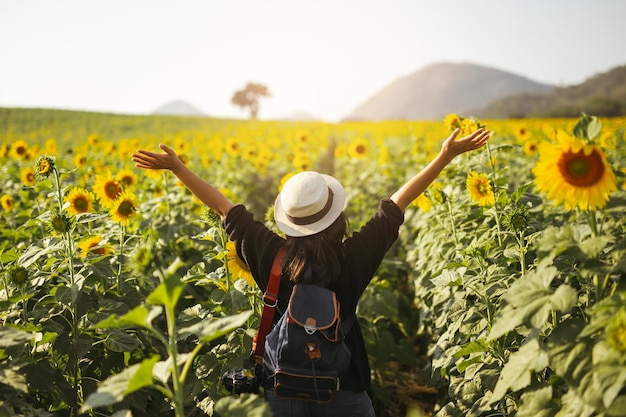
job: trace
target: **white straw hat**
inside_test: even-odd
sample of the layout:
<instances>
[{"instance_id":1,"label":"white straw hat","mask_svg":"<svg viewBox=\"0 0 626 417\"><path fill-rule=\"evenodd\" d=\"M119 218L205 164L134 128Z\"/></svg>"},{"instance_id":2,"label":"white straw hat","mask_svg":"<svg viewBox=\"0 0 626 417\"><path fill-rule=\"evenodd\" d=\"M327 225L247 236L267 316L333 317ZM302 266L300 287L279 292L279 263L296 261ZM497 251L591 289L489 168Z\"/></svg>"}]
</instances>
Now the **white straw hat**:
<instances>
[{"instance_id":1,"label":"white straw hat","mask_svg":"<svg viewBox=\"0 0 626 417\"><path fill-rule=\"evenodd\" d=\"M274 206L274 217L278 228L288 236L299 237L316 234L328 228L340 215L344 209L345 199L345 193L341 184L333 177L312 171L307 171L296 174L285 183L281 192L276 198Z\"/></svg>"}]
</instances>

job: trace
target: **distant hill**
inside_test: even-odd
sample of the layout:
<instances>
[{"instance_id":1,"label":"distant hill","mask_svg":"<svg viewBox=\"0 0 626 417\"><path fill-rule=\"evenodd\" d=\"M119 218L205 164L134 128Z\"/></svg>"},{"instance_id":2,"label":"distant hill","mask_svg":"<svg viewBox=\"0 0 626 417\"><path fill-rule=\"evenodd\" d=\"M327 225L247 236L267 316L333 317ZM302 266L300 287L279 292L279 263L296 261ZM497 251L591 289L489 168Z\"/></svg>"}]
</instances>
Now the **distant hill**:
<instances>
[{"instance_id":1,"label":"distant hill","mask_svg":"<svg viewBox=\"0 0 626 417\"><path fill-rule=\"evenodd\" d=\"M626 65L624 65L594 76L579 85L555 88L553 92L546 94L518 94L498 99L474 113L477 117L490 118L556 117L578 117L582 112L603 117L612 117L626 115Z\"/></svg>"},{"instance_id":2,"label":"distant hill","mask_svg":"<svg viewBox=\"0 0 626 417\"><path fill-rule=\"evenodd\" d=\"M400 78L385 87L355 109L344 119L353 120L419 120L440 119L453 112L468 115L472 109L480 109L497 99L521 93L548 93L554 90L554 86L535 82L525 77L496 69L469 63L438 63L426 67L410 75Z\"/></svg>"},{"instance_id":3,"label":"distant hill","mask_svg":"<svg viewBox=\"0 0 626 417\"><path fill-rule=\"evenodd\" d=\"M152 114L157 115L185 116L193 116L204 117L208 116L194 106L182 100L176 100L165 104L161 106L152 112Z\"/></svg>"}]
</instances>

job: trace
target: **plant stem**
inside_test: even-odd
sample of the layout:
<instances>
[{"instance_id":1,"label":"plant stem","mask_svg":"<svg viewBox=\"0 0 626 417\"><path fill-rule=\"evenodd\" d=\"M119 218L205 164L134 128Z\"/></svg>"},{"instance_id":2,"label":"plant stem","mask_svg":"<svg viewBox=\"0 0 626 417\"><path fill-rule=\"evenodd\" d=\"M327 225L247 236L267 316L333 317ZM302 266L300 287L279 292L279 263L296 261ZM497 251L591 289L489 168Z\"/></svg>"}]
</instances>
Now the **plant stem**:
<instances>
[{"instance_id":1,"label":"plant stem","mask_svg":"<svg viewBox=\"0 0 626 417\"><path fill-rule=\"evenodd\" d=\"M458 245L459 243L459 239L458 239L456 227L452 213L452 207L449 198L446 198L446 200L447 210L451 225L454 239L455 240L455 244Z\"/></svg>"},{"instance_id":2,"label":"plant stem","mask_svg":"<svg viewBox=\"0 0 626 417\"><path fill-rule=\"evenodd\" d=\"M496 167L492 155L490 147L489 142L487 142L486 147L489 160L489 165L491 169L492 175L493 187L493 191L495 199L494 210L497 229L497 235L499 246L502 247L502 236L499 212L498 204L497 181L497 176Z\"/></svg>"},{"instance_id":3,"label":"plant stem","mask_svg":"<svg viewBox=\"0 0 626 417\"><path fill-rule=\"evenodd\" d=\"M80 295L76 286L74 267L74 250L72 229L71 225L62 235L65 246L68 268L71 299L71 311L72 319L71 324L72 344L78 340L79 334L79 318L78 303ZM83 402L83 395L81 371L78 360L73 368L69 370L74 387L76 398L77 407L71 407L70 412L71 417L79 415L79 407ZM63 214L63 192L61 186L59 170L55 167L53 171L56 185L56 192L59 211L59 214Z\"/></svg>"},{"instance_id":4,"label":"plant stem","mask_svg":"<svg viewBox=\"0 0 626 417\"><path fill-rule=\"evenodd\" d=\"M171 369L173 389L173 404L176 416L177 417L184 417L184 411L183 407L184 403L184 397L183 393L184 381L181 381L180 376L180 371L178 365L177 336L177 330L175 312L173 307L166 307L166 313L168 332L168 352L170 356L171 364Z\"/></svg>"},{"instance_id":5,"label":"plant stem","mask_svg":"<svg viewBox=\"0 0 626 417\"><path fill-rule=\"evenodd\" d=\"M117 289L120 294L122 291L122 274L123 256L125 241L125 230L126 230L125 226L121 226L120 237L120 246L118 259L117 282Z\"/></svg>"},{"instance_id":6,"label":"plant stem","mask_svg":"<svg viewBox=\"0 0 626 417\"><path fill-rule=\"evenodd\" d=\"M56 167L53 170L56 184L57 192L57 200L59 207L59 212L62 212L63 208L63 197L62 190L60 184L60 176L59 172Z\"/></svg>"},{"instance_id":7,"label":"plant stem","mask_svg":"<svg viewBox=\"0 0 626 417\"><path fill-rule=\"evenodd\" d=\"M591 230L592 234L594 237L598 236L598 232L596 215L596 211L594 210L587 210L586 212Z\"/></svg>"},{"instance_id":8,"label":"plant stem","mask_svg":"<svg viewBox=\"0 0 626 417\"><path fill-rule=\"evenodd\" d=\"M525 238L525 234L523 230L516 235L516 237L518 242L520 254L519 255L520 263L521 275L524 276L526 271L525 256L526 251Z\"/></svg>"}]
</instances>

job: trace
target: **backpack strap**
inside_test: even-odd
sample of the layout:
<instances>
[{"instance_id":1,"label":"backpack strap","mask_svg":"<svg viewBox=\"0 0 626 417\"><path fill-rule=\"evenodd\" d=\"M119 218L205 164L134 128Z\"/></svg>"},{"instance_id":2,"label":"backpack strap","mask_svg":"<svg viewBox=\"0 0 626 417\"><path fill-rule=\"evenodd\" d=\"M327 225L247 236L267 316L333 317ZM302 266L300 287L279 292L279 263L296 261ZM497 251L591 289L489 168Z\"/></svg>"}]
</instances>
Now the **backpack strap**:
<instances>
[{"instance_id":1,"label":"backpack strap","mask_svg":"<svg viewBox=\"0 0 626 417\"><path fill-rule=\"evenodd\" d=\"M265 340L272 327L275 309L277 304L278 293L280 284L280 277L282 269L282 261L287 250L283 247L278 252L273 262L267 288L263 295L263 308L259 328L253 342L253 348L254 362L262 365L265 346Z\"/></svg>"}]
</instances>

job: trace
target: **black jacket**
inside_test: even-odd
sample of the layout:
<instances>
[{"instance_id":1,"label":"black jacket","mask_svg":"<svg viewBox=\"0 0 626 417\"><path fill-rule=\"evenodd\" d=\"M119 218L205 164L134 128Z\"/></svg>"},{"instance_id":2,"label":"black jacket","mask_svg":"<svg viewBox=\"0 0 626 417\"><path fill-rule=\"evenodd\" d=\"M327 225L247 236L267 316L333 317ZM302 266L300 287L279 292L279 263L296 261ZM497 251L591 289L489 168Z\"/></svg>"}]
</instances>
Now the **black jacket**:
<instances>
[{"instance_id":1,"label":"black jacket","mask_svg":"<svg viewBox=\"0 0 626 417\"><path fill-rule=\"evenodd\" d=\"M344 261L341 267L340 278L331 289L335 291L341 306L342 318L354 314L360 297L376 272L385 255L397 238L399 228L404 220L403 212L389 199L382 199L376 212L364 226L344 241ZM269 229L263 223L254 220L253 215L242 205L237 205L231 209L224 221L224 226L230 238L235 244L238 255L248 266L257 284L262 291L266 289L272 264L277 253L286 240ZM356 320L345 340L351 351L351 361L347 378L342 381L342 389L358 392L369 389L371 384L369 364L363 338L359 324ZM281 312L285 310L294 284L284 278L280 284L277 309Z\"/></svg>"}]
</instances>

